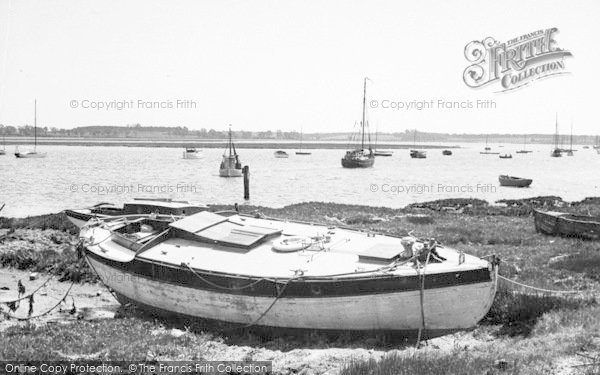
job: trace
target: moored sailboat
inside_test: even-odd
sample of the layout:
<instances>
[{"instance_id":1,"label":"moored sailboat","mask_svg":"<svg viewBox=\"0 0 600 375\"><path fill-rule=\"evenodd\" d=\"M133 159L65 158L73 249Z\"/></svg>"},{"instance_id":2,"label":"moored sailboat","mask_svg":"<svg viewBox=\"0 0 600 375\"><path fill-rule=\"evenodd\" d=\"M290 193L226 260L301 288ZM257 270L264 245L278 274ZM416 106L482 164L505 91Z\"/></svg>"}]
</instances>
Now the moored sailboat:
<instances>
[{"instance_id":1,"label":"moored sailboat","mask_svg":"<svg viewBox=\"0 0 600 375\"><path fill-rule=\"evenodd\" d=\"M219 174L222 177L240 177L242 174L242 166L237 153L234 145L232 141L232 137L231 124L230 126L228 135L229 137L228 144L220 165Z\"/></svg>"},{"instance_id":2,"label":"moored sailboat","mask_svg":"<svg viewBox=\"0 0 600 375\"><path fill-rule=\"evenodd\" d=\"M44 152L37 152L37 99L34 102L34 149L30 150L20 151L18 145L15 149L15 158L45 158L47 154Z\"/></svg>"},{"instance_id":3,"label":"moored sailboat","mask_svg":"<svg viewBox=\"0 0 600 375\"><path fill-rule=\"evenodd\" d=\"M488 135L486 135L486 139L485 144L484 151L480 152L480 154L498 155L501 153L497 152L492 152L490 147L488 145Z\"/></svg>"},{"instance_id":4,"label":"moored sailboat","mask_svg":"<svg viewBox=\"0 0 600 375\"><path fill-rule=\"evenodd\" d=\"M410 157L412 158L421 159L425 159L426 157L426 151L416 149L416 137L417 131L415 128L413 135L413 143L414 149L410 150Z\"/></svg>"},{"instance_id":5,"label":"moored sailboat","mask_svg":"<svg viewBox=\"0 0 600 375\"><path fill-rule=\"evenodd\" d=\"M555 128L554 143L554 148L551 152L551 157L562 157L562 151L560 147L559 146L559 136L557 114L556 116Z\"/></svg>"},{"instance_id":6,"label":"moored sailboat","mask_svg":"<svg viewBox=\"0 0 600 375\"><path fill-rule=\"evenodd\" d=\"M365 127L367 126L366 119L366 83L368 79L366 76L364 80L363 101L361 131L361 141L360 148L348 151L341 160L342 166L345 168L366 168L374 166L375 156L370 144L368 149L365 149Z\"/></svg>"},{"instance_id":7,"label":"moored sailboat","mask_svg":"<svg viewBox=\"0 0 600 375\"><path fill-rule=\"evenodd\" d=\"M311 155L311 152L303 150L303 130L301 127L300 138L300 150L295 152L296 155Z\"/></svg>"},{"instance_id":8,"label":"moored sailboat","mask_svg":"<svg viewBox=\"0 0 600 375\"><path fill-rule=\"evenodd\" d=\"M532 151L531 150L527 150L526 147L527 139L527 135L524 135L523 149L516 151L516 153L521 154L532 153Z\"/></svg>"}]
</instances>

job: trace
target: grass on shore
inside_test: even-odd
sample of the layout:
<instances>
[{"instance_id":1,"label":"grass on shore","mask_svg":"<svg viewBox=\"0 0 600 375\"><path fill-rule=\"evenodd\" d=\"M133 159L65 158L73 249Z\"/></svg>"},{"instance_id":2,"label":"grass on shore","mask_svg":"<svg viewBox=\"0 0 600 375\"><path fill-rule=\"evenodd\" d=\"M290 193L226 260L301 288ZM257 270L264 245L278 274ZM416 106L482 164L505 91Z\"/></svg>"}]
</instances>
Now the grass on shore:
<instances>
[{"instance_id":1,"label":"grass on shore","mask_svg":"<svg viewBox=\"0 0 600 375\"><path fill-rule=\"evenodd\" d=\"M402 236L410 232L419 237L435 237L445 244L479 256L494 253L504 260L500 267L500 274L523 283L550 289L598 290L600 283L600 255L597 242L547 236L535 233L531 216L511 215L509 211L494 215L425 209L395 209L319 203L305 203L277 209L257 207L241 207L246 212L257 210L268 216L318 222L330 225L351 225L357 228ZM423 373L440 374L549 373L562 357L600 349L600 308L593 298L557 297L514 293L502 283L492 307L477 330L491 332L492 340L488 346L465 349L458 348L446 354L419 351L414 357L392 355L380 361L356 361L343 368L342 375ZM57 359L56 349L65 354L81 350L82 354L92 354L101 351L106 359L139 359L149 352L162 353L165 358L201 358L207 340L214 339L196 330L177 340L151 336L147 333L161 325L147 318L130 317L113 321L70 323L66 325L21 329L15 328L0 334L0 342L10 342L10 345L0 345L0 358L26 358ZM83 281L96 279L93 273L79 260L72 244L76 242L75 229L62 214L24 219L0 219L0 227L16 228L0 246L0 265L52 273L69 280ZM229 340L250 345L264 345L260 340L230 335ZM50 239L42 250L34 234L37 229L45 230L43 237ZM573 208L585 212L592 210L587 203ZM71 343L86 343L69 352ZM304 345L305 340L290 345L289 349ZM600 371L598 367L586 366L581 371L595 370ZM386 346L387 342L375 340L375 345ZM62 343L58 349L53 348L53 341ZM311 337L311 341L328 340L320 337ZM227 209L229 206L214 206L213 209ZM178 346L179 353L172 345Z\"/></svg>"}]
</instances>

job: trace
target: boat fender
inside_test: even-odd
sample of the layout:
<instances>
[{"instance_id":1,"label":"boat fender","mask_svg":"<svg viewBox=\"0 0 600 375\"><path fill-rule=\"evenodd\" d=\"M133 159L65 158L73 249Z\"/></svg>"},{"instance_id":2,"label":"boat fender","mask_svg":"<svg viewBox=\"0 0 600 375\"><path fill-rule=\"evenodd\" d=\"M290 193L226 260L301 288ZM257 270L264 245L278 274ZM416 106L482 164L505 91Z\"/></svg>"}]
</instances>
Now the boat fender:
<instances>
[{"instance_id":1,"label":"boat fender","mask_svg":"<svg viewBox=\"0 0 600 375\"><path fill-rule=\"evenodd\" d=\"M293 252L297 251L302 250L308 247L312 244L312 240L308 237L298 236L292 236L281 239L273 245L273 250L281 252Z\"/></svg>"}]
</instances>

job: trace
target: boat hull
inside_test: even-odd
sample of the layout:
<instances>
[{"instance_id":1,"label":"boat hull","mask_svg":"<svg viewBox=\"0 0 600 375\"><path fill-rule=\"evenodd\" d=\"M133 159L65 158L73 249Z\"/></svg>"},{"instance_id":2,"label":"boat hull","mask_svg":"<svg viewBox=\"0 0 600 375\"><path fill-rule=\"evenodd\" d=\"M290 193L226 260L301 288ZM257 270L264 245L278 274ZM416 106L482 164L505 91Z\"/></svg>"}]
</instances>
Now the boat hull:
<instances>
[{"instance_id":1,"label":"boat hull","mask_svg":"<svg viewBox=\"0 0 600 375\"><path fill-rule=\"evenodd\" d=\"M242 175L242 171L241 169L227 168L225 169L220 169L219 171L219 175L222 177L241 177Z\"/></svg>"},{"instance_id":2,"label":"boat hull","mask_svg":"<svg viewBox=\"0 0 600 375\"><path fill-rule=\"evenodd\" d=\"M344 168L368 168L373 166L375 161L374 157L370 157L368 158L357 159L351 158L343 158L341 159L341 163Z\"/></svg>"},{"instance_id":3,"label":"boat hull","mask_svg":"<svg viewBox=\"0 0 600 375\"><path fill-rule=\"evenodd\" d=\"M121 302L132 302L141 307L181 316L220 321L235 324L297 329L373 331L374 330L409 331L422 328L421 289L406 290L402 287L404 279L400 276L395 280L389 278L386 291L379 293L361 293L360 288L352 287L353 294L343 295L348 289L342 285L329 289L319 289L318 295L306 295L298 292L304 290L314 291L314 287L307 288L307 283L299 281L285 289L283 281L269 293L263 293L265 288L261 285L243 290L224 290L197 287L201 281L184 269L166 269L156 264L139 264L133 267L142 271L146 266L146 275L128 269L131 263L121 263L105 259L87 249L85 258L104 283L119 295ZM495 293L495 272L486 269L479 272L490 272L488 277L477 276L480 280L460 284L436 287L428 286L426 275L423 293L423 309L425 317L425 330L444 331L470 328L483 318L491 306ZM167 281L158 278L169 274L175 278ZM362 283L367 289L374 281L370 280ZM431 285L440 281L432 276ZM333 291L341 295L328 295L329 290ZM449 280L458 278L452 273ZM390 284L398 290L389 289ZM421 285L418 278L416 285Z\"/></svg>"},{"instance_id":4,"label":"boat hull","mask_svg":"<svg viewBox=\"0 0 600 375\"><path fill-rule=\"evenodd\" d=\"M534 220L536 231L546 234L596 240L600 238L600 217L584 216L572 215L567 213L555 212L546 212L534 210Z\"/></svg>"},{"instance_id":5,"label":"boat hull","mask_svg":"<svg viewBox=\"0 0 600 375\"><path fill-rule=\"evenodd\" d=\"M526 187L530 186L533 180L531 179L522 178L518 178L507 176L500 176L499 178L499 182L501 186L510 187Z\"/></svg>"},{"instance_id":6,"label":"boat hull","mask_svg":"<svg viewBox=\"0 0 600 375\"><path fill-rule=\"evenodd\" d=\"M18 152L14 154L16 158L44 158L46 157L46 153L36 153L38 152L32 153L20 153Z\"/></svg>"}]
</instances>

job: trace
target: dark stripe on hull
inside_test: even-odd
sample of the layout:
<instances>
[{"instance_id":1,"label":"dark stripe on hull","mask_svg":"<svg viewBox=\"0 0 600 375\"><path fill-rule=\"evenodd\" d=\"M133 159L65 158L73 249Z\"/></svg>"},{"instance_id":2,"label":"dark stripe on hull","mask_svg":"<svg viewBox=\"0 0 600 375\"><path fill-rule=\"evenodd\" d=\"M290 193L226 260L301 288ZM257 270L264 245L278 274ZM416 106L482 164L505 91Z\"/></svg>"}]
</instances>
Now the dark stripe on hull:
<instances>
[{"instance_id":1,"label":"dark stripe on hull","mask_svg":"<svg viewBox=\"0 0 600 375\"><path fill-rule=\"evenodd\" d=\"M286 281L282 280L278 283L271 280L262 280L258 277L252 278L230 274L194 270L203 280L184 266L177 266L136 258L126 263L106 259L86 249L87 256L110 267L132 275L132 278L140 277L190 288L213 291L219 293L266 297L311 298L354 296L404 292L420 290L422 281L418 275L410 276L386 275L355 277L345 280L291 280L280 295L282 289ZM491 281L490 271L486 268L474 270L426 275L425 280L425 289L433 289L487 282ZM224 287L220 288L210 284L211 283ZM248 288L238 289L251 284Z\"/></svg>"}]
</instances>

